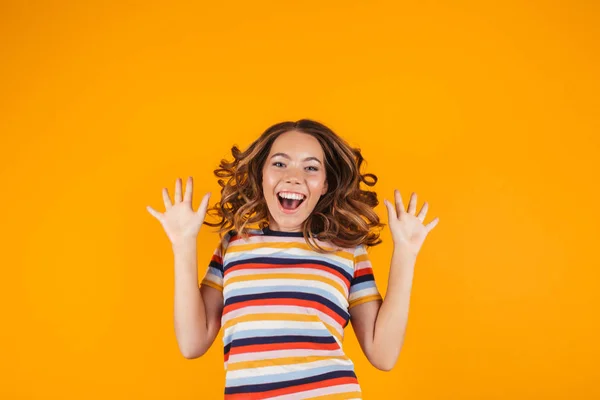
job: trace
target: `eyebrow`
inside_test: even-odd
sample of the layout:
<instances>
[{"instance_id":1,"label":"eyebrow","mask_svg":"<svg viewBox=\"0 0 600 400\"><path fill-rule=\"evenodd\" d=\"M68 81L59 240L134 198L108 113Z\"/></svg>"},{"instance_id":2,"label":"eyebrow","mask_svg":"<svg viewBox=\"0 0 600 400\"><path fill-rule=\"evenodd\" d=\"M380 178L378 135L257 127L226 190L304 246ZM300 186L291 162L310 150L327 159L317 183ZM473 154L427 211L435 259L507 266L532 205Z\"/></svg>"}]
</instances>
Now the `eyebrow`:
<instances>
[{"instance_id":1,"label":"eyebrow","mask_svg":"<svg viewBox=\"0 0 600 400\"><path fill-rule=\"evenodd\" d=\"M276 153L271 156L271 159L276 157L279 156L280 156L289 160L291 160L291 157L288 155L284 153L278 152L280 153ZM312 160L319 162L321 164L322 164L321 161L317 158L313 156L311 156L301 160L304 161L304 162Z\"/></svg>"}]
</instances>

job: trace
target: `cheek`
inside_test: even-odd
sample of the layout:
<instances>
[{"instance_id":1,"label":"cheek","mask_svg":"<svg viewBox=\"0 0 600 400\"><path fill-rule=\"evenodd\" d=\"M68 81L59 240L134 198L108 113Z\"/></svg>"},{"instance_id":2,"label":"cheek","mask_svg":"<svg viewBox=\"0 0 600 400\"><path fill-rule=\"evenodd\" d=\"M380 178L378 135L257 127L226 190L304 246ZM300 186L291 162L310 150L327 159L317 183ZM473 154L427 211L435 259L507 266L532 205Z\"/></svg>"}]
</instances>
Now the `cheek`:
<instances>
[{"instance_id":1,"label":"cheek","mask_svg":"<svg viewBox=\"0 0 600 400\"><path fill-rule=\"evenodd\" d=\"M272 178L271 174L268 173L268 171L264 171L262 177L262 185L263 187L267 187L272 186Z\"/></svg>"},{"instance_id":2,"label":"cheek","mask_svg":"<svg viewBox=\"0 0 600 400\"><path fill-rule=\"evenodd\" d=\"M321 195L324 189L325 185L325 181L324 177L319 177L309 182L310 189L312 194L317 196L317 198Z\"/></svg>"},{"instance_id":3,"label":"cheek","mask_svg":"<svg viewBox=\"0 0 600 400\"><path fill-rule=\"evenodd\" d=\"M263 173L262 182L263 195L266 194L272 193L277 185L279 178L278 174L268 170Z\"/></svg>"}]
</instances>

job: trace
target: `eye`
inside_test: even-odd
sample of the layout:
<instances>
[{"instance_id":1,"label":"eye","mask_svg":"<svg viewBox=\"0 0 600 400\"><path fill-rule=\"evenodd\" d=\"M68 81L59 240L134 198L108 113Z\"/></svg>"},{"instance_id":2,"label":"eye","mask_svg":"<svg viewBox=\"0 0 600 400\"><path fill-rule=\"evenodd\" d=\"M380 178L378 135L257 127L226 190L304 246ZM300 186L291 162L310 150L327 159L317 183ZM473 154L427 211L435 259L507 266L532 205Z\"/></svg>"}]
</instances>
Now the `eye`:
<instances>
[{"instance_id":1,"label":"eye","mask_svg":"<svg viewBox=\"0 0 600 400\"><path fill-rule=\"evenodd\" d=\"M281 162L275 162L271 165L278 167L284 167L285 165Z\"/></svg>"},{"instance_id":2,"label":"eye","mask_svg":"<svg viewBox=\"0 0 600 400\"><path fill-rule=\"evenodd\" d=\"M310 166L305 168L308 170L311 171L317 171L319 170L318 167L312 166Z\"/></svg>"}]
</instances>

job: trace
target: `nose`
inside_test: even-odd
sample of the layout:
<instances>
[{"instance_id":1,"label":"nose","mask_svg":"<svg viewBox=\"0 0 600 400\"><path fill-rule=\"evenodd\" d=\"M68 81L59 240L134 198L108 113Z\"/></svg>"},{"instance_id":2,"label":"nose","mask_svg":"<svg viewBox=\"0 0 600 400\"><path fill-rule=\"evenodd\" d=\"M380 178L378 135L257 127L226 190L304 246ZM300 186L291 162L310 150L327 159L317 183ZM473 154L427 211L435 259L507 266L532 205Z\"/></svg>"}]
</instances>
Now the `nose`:
<instances>
[{"instance_id":1,"label":"nose","mask_svg":"<svg viewBox=\"0 0 600 400\"><path fill-rule=\"evenodd\" d=\"M286 183L296 184L300 184L301 180L300 175L296 168L288 168L286 172L288 172L287 173L284 179Z\"/></svg>"}]
</instances>

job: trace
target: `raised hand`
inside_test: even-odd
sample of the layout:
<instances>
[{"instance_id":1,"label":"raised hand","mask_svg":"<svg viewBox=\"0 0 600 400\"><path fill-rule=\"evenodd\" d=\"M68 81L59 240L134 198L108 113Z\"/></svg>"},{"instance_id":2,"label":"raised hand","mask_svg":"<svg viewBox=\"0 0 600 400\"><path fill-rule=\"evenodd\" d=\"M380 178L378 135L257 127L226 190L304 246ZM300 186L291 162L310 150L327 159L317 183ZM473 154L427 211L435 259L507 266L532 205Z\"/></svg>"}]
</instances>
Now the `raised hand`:
<instances>
[{"instance_id":1,"label":"raised hand","mask_svg":"<svg viewBox=\"0 0 600 400\"><path fill-rule=\"evenodd\" d=\"M436 226L439 221L438 216L426 225L423 224L428 208L428 204L426 201L417 215L415 215L417 201L417 197L416 193L412 193L409 202L408 209L405 211L401 196L399 191L395 189L395 208L389 201L385 200L388 213L389 226L395 246L400 249L409 253L414 256L418 254L425 239L429 232Z\"/></svg>"},{"instance_id":2,"label":"raised hand","mask_svg":"<svg viewBox=\"0 0 600 400\"><path fill-rule=\"evenodd\" d=\"M205 194L197 211L192 210L193 178L189 177L186 183L185 193L182 199L182 181L180 177L176 180L174 200L174 204L172 203L166 188L163 188L162 192L164 204L166 209L164 213L160 213L147 205L147 211L160 222L172 244L176 244L186 240L196 239L206 215L210 193Z\"/></svg>"}]
</instances>

